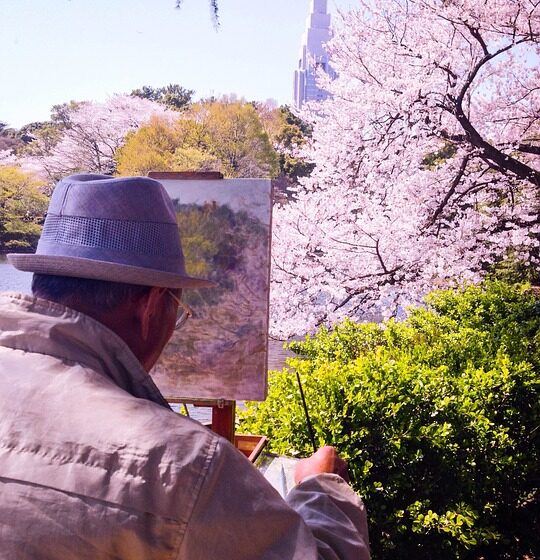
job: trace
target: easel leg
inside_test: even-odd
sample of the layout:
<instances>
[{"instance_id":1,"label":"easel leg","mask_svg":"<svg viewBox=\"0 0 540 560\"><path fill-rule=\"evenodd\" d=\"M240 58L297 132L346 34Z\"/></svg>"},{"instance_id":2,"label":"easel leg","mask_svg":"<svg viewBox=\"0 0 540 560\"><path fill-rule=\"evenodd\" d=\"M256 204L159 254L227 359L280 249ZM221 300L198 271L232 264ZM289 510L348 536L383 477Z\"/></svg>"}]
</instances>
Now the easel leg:
<instances>
[{"instance_id":1,"label":"easel leg","mask_svg":"<svg viewBox=\"0 0 540 560\"><path fill-rule=\"evenodd\" d=\"M226 401L224 402L212 407L212 430L229 441L234 444L235 428L235 411L236 401Z\"/></svg>"}]
</instances>

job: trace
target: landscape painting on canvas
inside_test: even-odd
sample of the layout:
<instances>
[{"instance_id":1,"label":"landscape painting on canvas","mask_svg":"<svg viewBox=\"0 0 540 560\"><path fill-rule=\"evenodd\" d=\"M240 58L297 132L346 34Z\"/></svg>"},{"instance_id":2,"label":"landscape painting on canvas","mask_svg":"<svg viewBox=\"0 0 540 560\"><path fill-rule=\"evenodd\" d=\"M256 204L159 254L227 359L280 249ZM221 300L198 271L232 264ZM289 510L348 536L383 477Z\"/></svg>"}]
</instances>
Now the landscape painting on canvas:
<instances>
[{"instance_id":1,"label":"landscape painting on canvas","mask_svg":"<svg viewBox=\"0 0 540 560\"><path fill-rule=\"evenodd\" d=\"M193 315L181 329L175 332L151 374L164 396L169 399L189 399L263 400L266 396L271 207L271 181L266 179L240 179L198 180L160 179L175 205L188 275L210 279L218 285L214 288L184 291L183 299L193 311Z\"/></svg>"}]
</instances>

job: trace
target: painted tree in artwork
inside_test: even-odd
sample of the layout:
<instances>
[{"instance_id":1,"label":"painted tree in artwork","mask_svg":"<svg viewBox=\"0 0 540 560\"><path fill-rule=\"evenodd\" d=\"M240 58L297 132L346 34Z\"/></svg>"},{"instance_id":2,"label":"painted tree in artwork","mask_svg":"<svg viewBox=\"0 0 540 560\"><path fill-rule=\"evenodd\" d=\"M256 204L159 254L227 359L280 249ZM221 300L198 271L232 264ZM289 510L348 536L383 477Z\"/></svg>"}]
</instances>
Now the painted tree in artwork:
<instances>
[{"instance_id":1,"label":"painted tree in artwork","mask_svg":"<svg viewBox=\"0 0 540 560\"><path fill-rule=\"evenodd\" d=\"M360 319L370 312L394 313L399 307L416 300L433 287L480 279L494 264L506 259L538 266L540 181L540 5L534 0L380 0L361 2L359 9L344 14L328 50L339 77L326 85L333 98L310 108L302 115L313 125L313 138L307 154L316 166L310 178L302 180L295 202L277 210L274 222L273 303L275 330L284 334L304 332L319 324L350 316Z\"/></svg>"}]
</instances>

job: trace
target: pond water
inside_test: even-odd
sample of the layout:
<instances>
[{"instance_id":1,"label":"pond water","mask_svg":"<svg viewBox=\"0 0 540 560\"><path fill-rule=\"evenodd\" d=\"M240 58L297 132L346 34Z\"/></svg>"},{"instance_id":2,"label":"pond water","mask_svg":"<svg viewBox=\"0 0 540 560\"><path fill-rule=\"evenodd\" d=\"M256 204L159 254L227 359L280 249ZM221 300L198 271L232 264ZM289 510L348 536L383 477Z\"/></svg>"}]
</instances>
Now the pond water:
<instances>
[{"instance_id":1,"label":"pond water","mask_svg":"<svg viewBox=\"0 0 540 560\"><path fill-rule=\"evenodd\" d=\"M31 293L31 286L32 274L27 272L23 272L16 269L7 262L5 255L0 255L0 292L9 291L16 291L26 293Z\"/></svg>"}]
</instances>

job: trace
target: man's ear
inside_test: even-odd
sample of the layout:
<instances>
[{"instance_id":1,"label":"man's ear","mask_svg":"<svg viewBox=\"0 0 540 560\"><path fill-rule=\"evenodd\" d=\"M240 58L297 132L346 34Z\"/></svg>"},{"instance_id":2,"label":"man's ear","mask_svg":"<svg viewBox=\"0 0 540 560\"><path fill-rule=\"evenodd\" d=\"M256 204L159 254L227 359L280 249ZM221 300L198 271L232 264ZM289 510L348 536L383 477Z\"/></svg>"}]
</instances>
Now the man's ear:
<instances>
[{"instance_id":1,"label":"man's ear","mask_svg":"<svg viewBox=\"0 0 540 560\"><path fill-rule=\"evenodd\" d=\"M156 287L152 287L139 301L137 306L138 312L137 314L141 328L141 336L143 340L147 340L149 336L152 319L159 307L159 300L161 299L163 292L167 289Z\"/></svg>"}]
</instances>

